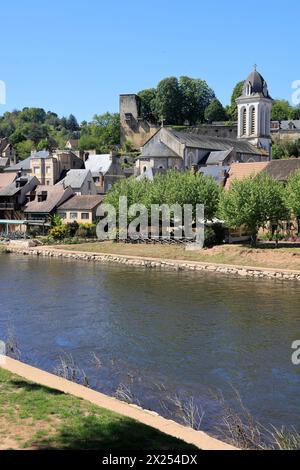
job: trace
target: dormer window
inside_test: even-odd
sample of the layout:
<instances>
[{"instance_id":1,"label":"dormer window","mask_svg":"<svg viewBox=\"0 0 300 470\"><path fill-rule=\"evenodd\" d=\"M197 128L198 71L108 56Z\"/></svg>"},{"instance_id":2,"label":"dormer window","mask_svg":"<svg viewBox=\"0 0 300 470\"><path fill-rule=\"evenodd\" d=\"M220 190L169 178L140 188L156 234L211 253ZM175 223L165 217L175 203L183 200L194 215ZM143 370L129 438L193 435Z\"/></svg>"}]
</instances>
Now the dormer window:
<instances>
[{"instance_id":1,"label":"dormer window","mask_svg":"<svg viewBox=\"0 0 300 470\"><path fill-rule=\"evenodd\" d=\"M47 191L42 191L38 196L38 202L43 202L47 200Z\"/></svg>"},{"instance_id":2,"label":"dormer window","mask_svg":"<svg viewBox=\"0 0 300 470\"><path fill-rule=\"evenodd\" d=\"M250 96L251 94L251 85L249 82L246 86L246 96Z\"/></svg>"}]
</instances>

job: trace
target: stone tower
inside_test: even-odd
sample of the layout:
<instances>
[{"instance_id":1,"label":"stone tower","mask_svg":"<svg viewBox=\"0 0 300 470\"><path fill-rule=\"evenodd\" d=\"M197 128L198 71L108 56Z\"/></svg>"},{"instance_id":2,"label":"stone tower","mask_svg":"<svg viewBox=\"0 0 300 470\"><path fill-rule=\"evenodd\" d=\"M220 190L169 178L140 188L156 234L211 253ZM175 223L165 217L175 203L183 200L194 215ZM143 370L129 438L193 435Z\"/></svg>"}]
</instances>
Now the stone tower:
<instances>
[{"instance_id":1,"label":"stone tower","mask_svg":"<svg viewBox=\"0 0 300 470\"><path fill-rule=\"evenodd\" d=\"M269 153L270 159L272 154L271 123L271 113L273 101L269 94L267 84L263 77L258 73L254 65L254 69L245 82L242 96L236 100L238 107L238 138L247 140L252 144L257 147L265 149Z\"/></svg>"}]
</instances>

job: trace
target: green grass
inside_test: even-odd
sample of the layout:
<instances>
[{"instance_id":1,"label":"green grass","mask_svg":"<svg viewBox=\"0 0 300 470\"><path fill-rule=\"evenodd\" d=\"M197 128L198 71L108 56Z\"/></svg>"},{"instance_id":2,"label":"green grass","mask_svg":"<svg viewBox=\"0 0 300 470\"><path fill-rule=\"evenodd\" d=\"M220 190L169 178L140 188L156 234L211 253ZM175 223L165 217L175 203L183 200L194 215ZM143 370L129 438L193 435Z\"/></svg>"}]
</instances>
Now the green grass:
<instances>
[{"instance_id":1,"label":"green grass","mask_svg":"<svg viewBox=\"0 0 300 470\"><path fill-rule=\"evenodd\" d=\"M193 447L144 425L101 408L77 398L52 389L29 382L0 368L0 449L4 448L6 441L9 448L20 449L80 449L103 450L172 450L192 450Z\"/></svg>"}]
</instances>

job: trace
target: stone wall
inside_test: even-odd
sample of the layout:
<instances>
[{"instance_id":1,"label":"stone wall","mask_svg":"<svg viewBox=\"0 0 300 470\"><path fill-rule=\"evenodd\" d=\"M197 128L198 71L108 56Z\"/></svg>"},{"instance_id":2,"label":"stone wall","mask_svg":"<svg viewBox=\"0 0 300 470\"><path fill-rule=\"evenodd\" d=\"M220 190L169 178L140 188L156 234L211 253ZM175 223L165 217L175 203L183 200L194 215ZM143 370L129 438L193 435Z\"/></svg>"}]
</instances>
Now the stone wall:
<instances>
[{"instance_id":1,"label":"stone wall","mask_svg":"<svg viewBox=\"0 0 300 470\"><path fill-rule=\"evenodd\" d=\"M38 256L52 258L78 260L83 261L107 263L115 263L130 266L152 269L159 269L181 271L206 272L212 272L224 275L229 275L254 278L282 280L287 281L300 281L300 271L285 270L266 268L247 267L231 265L221 265L210 263L197 262L181 260L174 260L118 255L70 251L61 249L56 249L48 247L39 247L23 249L9 246L4 250L8 253L14 253L26 255Z\"/></svg>"}]
</instances>

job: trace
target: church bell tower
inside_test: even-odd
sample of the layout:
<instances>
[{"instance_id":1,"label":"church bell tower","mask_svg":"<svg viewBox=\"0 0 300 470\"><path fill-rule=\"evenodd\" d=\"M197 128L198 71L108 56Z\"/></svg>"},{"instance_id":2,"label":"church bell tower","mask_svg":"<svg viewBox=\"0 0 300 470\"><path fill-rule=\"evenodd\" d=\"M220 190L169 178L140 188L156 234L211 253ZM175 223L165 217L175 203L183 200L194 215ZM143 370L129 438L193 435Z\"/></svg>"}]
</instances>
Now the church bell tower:
<instances>
[{"instance_id":1,"label":"church bell tower","mask_svg":"<svg viewBox=\"0 0 300 470\"><path fill-rule=\"evenodd\" d=\"M271 124L271 113L273 101L269 94L267 84L263 77L258 72L255 65L254 69L245 82L242 95L236 101L238 108L238 138L241 139L248 140L252 145L267 150L271 159L272 153Z\"/></svg>"}]
</instances>

